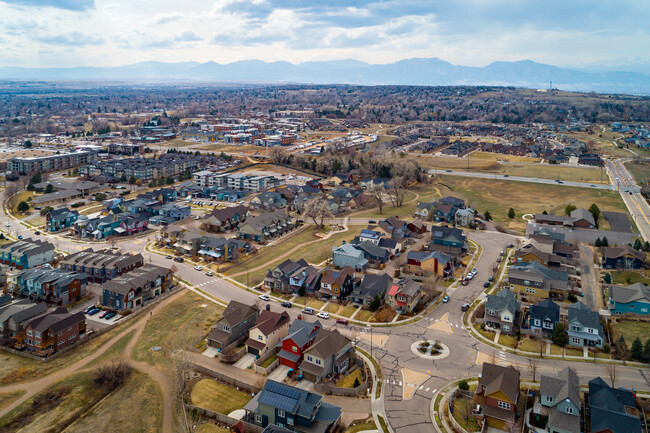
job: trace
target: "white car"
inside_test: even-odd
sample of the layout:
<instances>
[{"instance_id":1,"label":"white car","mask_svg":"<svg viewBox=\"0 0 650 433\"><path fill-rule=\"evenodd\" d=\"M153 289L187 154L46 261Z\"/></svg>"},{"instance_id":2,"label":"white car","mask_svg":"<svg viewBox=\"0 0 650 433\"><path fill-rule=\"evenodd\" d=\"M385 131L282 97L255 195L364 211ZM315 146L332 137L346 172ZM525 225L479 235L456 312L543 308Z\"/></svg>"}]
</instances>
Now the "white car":
<instances>
[{"instance_id":1,"label":"white car","mask_svg":"<svg viewBox=\"0 0 650 433\"><path fill-rule=\"evenodd\" d=\"M260 299L264 301L270 301L270 298L266 295L262 294L264 295L260 295L259 298Z\"/></svg>"},{"instance_id":2,"label":"white car","mask_svg":"<svg viewBox=\"0 0 650 433\"><path fill-rule=\"evenodd\" d=\"M212 276L214 275L212 271L208 271L207 273L206 271L206 275L211 277Z\"/></svg>"},{"instance_id":3,"label":"white car","mask_svg":"<svg viewBox=\"0 0 650 433\"><path fill-rule=\"evenodd\" d=\"M197 265L197 266L194 267L194 269L198 271L202 271L203 269L202 267Z\"/></svg>"},{"instance_id":4,"label":"white car","mask_svg":"<svg viewBox=\"0 0 650 433\"><path fill-rule=\"evenodd\" d=\"M324 319L329 319L330 316L329 313L325 312L321 312L317 314L317 317Z\"/></svg>"},{"instance_id":5,"label":"white car","mask_svg":"<svg viewBox=\"0 0 650 433\"><path fill-rule=\"evenodd\" d=\"M5 225L5 227L10 227L10 223L8 222L6 222Z\"/></svg>"}]
</instances>

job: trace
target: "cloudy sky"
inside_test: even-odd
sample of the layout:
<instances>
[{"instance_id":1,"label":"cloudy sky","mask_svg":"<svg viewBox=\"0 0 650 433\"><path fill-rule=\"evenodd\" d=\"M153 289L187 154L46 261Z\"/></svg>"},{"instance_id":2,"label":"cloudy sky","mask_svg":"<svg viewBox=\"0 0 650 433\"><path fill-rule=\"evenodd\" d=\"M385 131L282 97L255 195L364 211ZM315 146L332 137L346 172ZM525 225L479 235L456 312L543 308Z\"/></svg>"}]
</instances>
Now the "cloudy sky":
<instances>
[{"instance_id":1,"label":"cloudy sky","mask_svg":"<svg viewBox=\"0 0 650 433\"><path fill-rule=\"evenodd\" d=\"M560 66L580 66L594 64L650 64L650 40L647 21L650 16L650 1L643 0L289 0L0 0L0 66L48 67L55 66L115 66L149 60L171 62L190 61L227 63L244 59L283 60L295 63L311 60L356 59L372 63L386 63L413 57L438 57L459 65L483 66L497 60L515 60L528 59Z\"/></svg>"}]
</instances>

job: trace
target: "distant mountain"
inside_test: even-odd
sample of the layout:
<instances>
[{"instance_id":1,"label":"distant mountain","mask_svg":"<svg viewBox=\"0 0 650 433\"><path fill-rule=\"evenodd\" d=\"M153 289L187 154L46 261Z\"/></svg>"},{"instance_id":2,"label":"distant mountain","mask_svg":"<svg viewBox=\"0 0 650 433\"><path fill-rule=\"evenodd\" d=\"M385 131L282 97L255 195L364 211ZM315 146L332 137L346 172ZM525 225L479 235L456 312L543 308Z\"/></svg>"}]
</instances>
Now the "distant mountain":
<instances>
[{"instance_id":1,"label":"distant mountain","mask_svg":"<svg viewBox=\"0 0 650 433\"><path fill-rule=\"evenodd\" d=\"M553 87L565 90L650 94L650 75L639 72L612 71L608 68L568 69L526 60L511 62L498 61L484 67L474 67L454 65L438 58L413 58L386 64L370 64L354 60L344 60L313 62L294 64L282 61L268 62L257 60L248 60L222 64L210 61L205 63L191 62L168 63L152 61L114 67L29 68L13 67L0 67L0 80L88 81L163 82L177 81L214 82L299 83L317 84L406 85L505 85L534 88L548 88L551 82Z\"/></svg>"}]
</instances>

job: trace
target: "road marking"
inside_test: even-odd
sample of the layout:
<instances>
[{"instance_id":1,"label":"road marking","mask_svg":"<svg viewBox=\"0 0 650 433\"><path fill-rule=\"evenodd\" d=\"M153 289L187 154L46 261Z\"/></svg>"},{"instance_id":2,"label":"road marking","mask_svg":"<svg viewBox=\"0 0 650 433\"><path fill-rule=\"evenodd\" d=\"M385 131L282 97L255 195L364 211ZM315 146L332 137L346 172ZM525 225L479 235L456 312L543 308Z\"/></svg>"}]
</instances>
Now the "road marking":
<instances>
[{"instance_id":1,"label":"road marking","mask_svg":"<svg viewBox=\"0 0 650 433\"><path fill-rule=\"evenodd\" d=\"M402 382L400 380L399 385L400 386L402 386Z\"/></svg>"},{"instance_id":2,"label":"road marking","mask_svg":"<svg viewBox=\"0 0 650 433\"><path fill-rule=\"evenodd\" d=\"M425 391L426 392L428 392L430 389L430 387L427 387Z\"/></svg>"},{"instance_id":3,"label":"road marking","mask_svg":"<svg viewBox=\"0 0 650 433\"><path fill-rule=\"evenodd\" d=\"M421 386L420 385L419 390L421 390L425 387Z\"/></svg>"},{"instance_id":4,"label":"road marking","mask_svg":"<svg viewBox=\"0 0 650 433\"><path fill-rule=\"evenodd\" d=\"M436 394L435 393L437 390L438 389L434 389L433 388L432 393Z\"/></svg>"},{"instance_id":5,"label":"road marking","mask_svg":"<svg viewBox=\"0 0 650 433\"><path fill-rule=\"evenodd\" d=\"M462 324L461 327L461 329L465 330L465 328Z\"/></svg>"}]
</instances>

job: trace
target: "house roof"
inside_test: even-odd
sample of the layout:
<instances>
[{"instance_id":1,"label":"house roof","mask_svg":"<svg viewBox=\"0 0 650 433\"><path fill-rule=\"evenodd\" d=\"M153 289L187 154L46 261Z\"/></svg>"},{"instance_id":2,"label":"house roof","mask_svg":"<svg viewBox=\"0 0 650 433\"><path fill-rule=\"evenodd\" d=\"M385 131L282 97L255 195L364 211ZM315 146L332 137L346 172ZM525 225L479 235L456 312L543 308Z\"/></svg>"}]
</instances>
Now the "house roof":
<instances>
[{"instance_id":1,"label":"house roof","mask_svg":"<svg viewBox=\"0 0 650 433\"><path fill-rule=\"evenodd\" d=\"M283 411L290 414L295 414L303 418L318 420L331 423L336 422L340 416L342 408L321 402L322 396L279 382L268 379L260 393L257 402L261 403Z\"/></svg>"},{"instance_id":2,"label":"house roof","mask_svg":"<svg viewBox=\"0 0 650 433\"><path fill-rule=\"evenodd\" d=\"M466 238L463 230L456 228L444 226L432 226L432 239L449 240L464 243Z\"/></svg>"},{"instance_id":3,"label":"house roof","mask_svg":"<svg viewBox=\"0 0 650 433\"><path fill-rule=\"evenodd\" d=\"M347 243L340 246L333 247L333 253L337 253L359 258L363 258L364 252L353 245Z\"/></svg>"},{"instance_id":4,"label":"house roof","mask_svg":"<svg viewBox=\"0 0 650 433\"><path fill-rule=\"evenodd\" d=\"M570 219L574 222L579 220L583 220L587 221L590 225L595 225L595 221L592 213L587 210L588 209L581 208L577 208L570 213Z\"/></svg>"},{"instance_id":5,"label":"house roof","mask_svg":"<svg viewBox=\"0 0 650 433\"><path fill-rule=\"evenodd\" d=\"M580 385L579 378L571 368L567 367L559 372L556 377L542 375L540 379L540 394L553 396L556 404L567 399L571 401L577 408L580 408Z\"/></svg>"},{"instance_id":6,"label":"house roof","mask_svg":"<svg viewBox=\"0 0 650 433\"><path fill-rule=\"evenodd\" d=\"M599 319L599 313L592 311L587 307L580 301L568 306L568 321L571 322L575 320L579 322L582 326L596 329L600 329L601 327Z\"/></svg>"},{"instance_id":7,"label":"house roof","mask_svg":"<svg viewBox=\"0 0 650 433\"><path fill-rule=\"evenodd\" d=\"M66 328L85 321L85 316L82 311L71 315L65 307L60 307L51 313L38 318L31 321L27 326L35 331L43 333L50 329L54 334Z\"/></svg>"},{"instance_id":8,"label":"house roof","mask_svg":"<svg viewBox=\"0 0 650 433\"><path fill-rule=\"evenodd\" d=\"M47 305L44 303L33 303L27 299L22 299L0 308L0 324L4 323L8 320L12 318L18 323L22 322L39 314L45 313L47 310Z\"/></svg>"},{"instance_id":9,"label":"house roof","mask_svg":"<svg viewBox=\"0 0 650 433\"><path fill-rule=\"evenodd\" d=\"M624 245L619 247L602 247L602 256L607 259L616 259L628 255L630 255L641 261L645 261L645 255L628 245Z\"/></svg>"},{"instance_id":10,"label":"house roof","mask_svg":"<svg viewBox=\"0 0 650 433\"><path fill-rule=\"evenodd\" d=\"M165 277L170 271L170 269L150 264L146 264L141 267L119 276L108 281L103 284L102 288L111 292L118 293L124 295L128 294L132 290L137 291L137 290L146 286L161 277Z\"/></svg>"},{"instance_id":11,"label":"house roof","mask_svg":"<svg viewBox=\"0 0 650 433\"><path fill-rule=\"evenodd\" d=\"M317 336L322 327L320 321L310 322L298 319L295 319L289 328L287 335L283 340L284 341L290 339L299 346L303 346Z\"/></svg>"},{"instance_id":12,"label":"house roof","mask_svg":"<svg viewBox=\"0 0 650 433\"><path fill-rule=\"evenodd\" d=\"M236 325L251 315L259 313L259 307L256 305L249 305L233 300L232 299L222 314L222 318L218 321L224 321L232 326Z\"/></svg>"},{"instance_id":13,"label":"house roof","mask_svg":"<svg viewBox=\"0 0 650 433\"><path fill-rule=\"evenodd\" d=\"M276 330L284 326L290 322L290 317L286 311L279 313L268 310L264 310L258 317L254 325L251 329L258 328L263 334L268 336Z\"/></svg>"},{"instance_id":14,"label":"house roof","mask_svg":"<svg viewBox=\"0 0 650 433\"><path fill-rule=\"evenodd\" d=\"M387 250L378 246L371 242L367 241L364 241L359 243L356 247L371 256L383 259L387 258L389 254Z\"/></svg>"},{"instance_id":15,"label":"house roof","mask_svg":"<svg viewBox=\"0 0 650 433\"><path fill-rule=\"evenodd\" d=\"M610 431L613 433L641 433L642 429L639 417L635 413L636 400L632 392L626 389L610 387L602 378L598 377L589 381L589 398L591 425L592 432Z\"/></svg>"},{"instance_id":16,"label":"house roof","mask_svg":"<svg viewBox=\"0 0 650 433\"><path fill-rule=\"evenodd\" d=\"M514 314L519 310L520 301L517 301L516 294L508 289L503 289L495 295L487 295L487 298L485 306L485 310L493 310L497 312L501 312L506 310Z\"/></svg>"},{"instance_id":17,"label":"house roof","mask_svg":"<svg viewBox=\"0 0 650 433\"><path fill-rule=\"evenodd\" d=\"M545 299L531 306L530 311L530 319L537 319L541 321L550 321L554 323L558 323L560 316L560 307L550 299Z\"/></svg>"},{"instance_id":18,"label":"house roof","mask_svg":"<svg viewBox=\"0 0 650 433\"><path fill-rule=\"evenodd\" d=\"M489 363L484 363L481 376L479 382L479 387L487 387L484 393L485 397L500 391L512 402L517 402L519 393L520 375L518 370L511 366L506 367Z\"/></svg>"},{"instance_id":19,"label":"house roof","mask_svg":"<svg viewBox=\"0 0 650 433\"><path fill-rule=\"evenodd\" d=\"M323 329L319 332L313 345L304 352L307 353L317 353L322 359L326 359L336 354L352 341L335 330L331 331Z\"/></svg>"},{"instance_id":20,"label":"house roof","mask_svg":"<svg viewBox=\"0 0 650 433\"><path fill-rule=\"evenodd\" d=\"M416 296L421 289L421 285L410 278L408 277L402 279L395 285L391 287L391 291L389 293L392 295L400 294L404 295L408 297L412 297ZM393 294L393 288L396 287L397 289Z\"/></svg>"},{"instance_id":21,"label":"house roof","mask_svg":"<svg viewBox=\"0 0 650 433\"><path fill-rule=\"evenodd\" d=\"M377 295L383 298L383 295L392 282L392 278L386 273L380 274L366 274L360 284L353 290L352 295L357 298L364 298L366 297L373 298Z\"/></svg>"},{"instance_id":22,"label":"house roof","mask_svg":"<svg viewBox=\"0 0 650 433\"><path fill-rule=\"evenodd\" d=\"M640 283L634 283L636 284L629 285L625 287L617 286L610 287L610 296L613 301L617 303L622 303L639 302L650 303L650 287Z\"/></svg>"}]
</instances>

